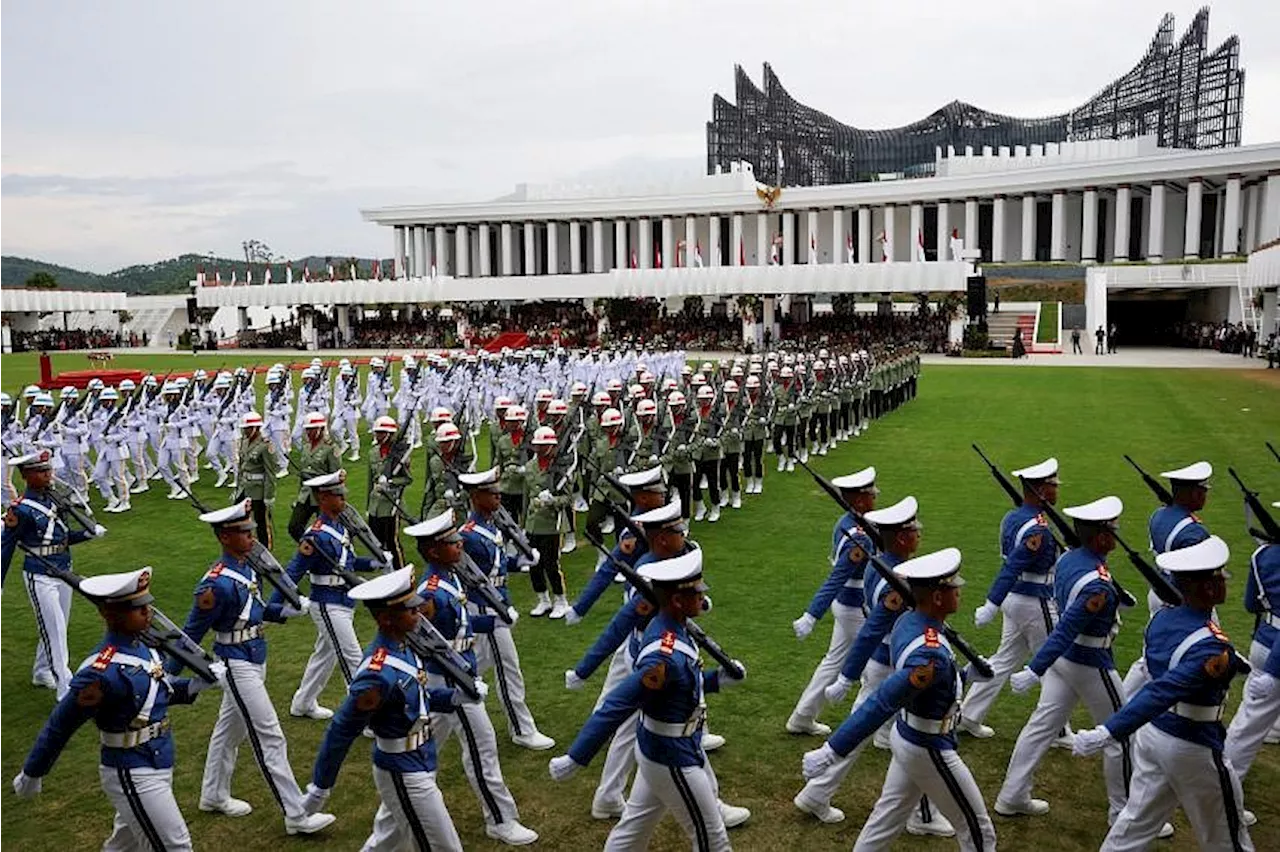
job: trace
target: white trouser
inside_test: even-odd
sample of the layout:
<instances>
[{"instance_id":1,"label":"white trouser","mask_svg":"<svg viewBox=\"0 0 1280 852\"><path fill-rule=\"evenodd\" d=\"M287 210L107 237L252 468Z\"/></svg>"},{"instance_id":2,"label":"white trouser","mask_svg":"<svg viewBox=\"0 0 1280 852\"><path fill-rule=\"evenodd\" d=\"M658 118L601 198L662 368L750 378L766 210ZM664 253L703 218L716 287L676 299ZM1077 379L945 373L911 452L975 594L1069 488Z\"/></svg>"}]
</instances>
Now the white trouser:
<instances>
[{"instance_id":1,"label":"white trouser","mask_svg":"<svg viewBox=\"0 0 1280 852\"><path fill-rule=\"evenodd\" d=\"M396 773L373 766L374 782L382 801L376 813L371 833L361 848L361 852L397 852L408 849L453 852L461 852L463 847L447 809L434 772Z\"/></svg>"},{"instance_id":2,"label":"white trouser","mask_svg":"<svg viewBox=\"0 0 1280 852\"><path fill-rule=\"evenodd\" d=\"M215 470L220 474L227 470L231 463L231 453L232 443L229 436L220 430L215 429L209 440L206 449L206 458L213 465Z\"/></svg>"},{"instance_id":3,"label":"white trouser","mask_svg":"<svg viewBox=\"0 0 1280 852\"><path fill-rule=\"evenodd\" d=\"M1251 852L1254 848L1241 816L1243 798L1239 776L1229 760L1207 747L1176 738L1149 724L1141 727L1133 737L1134 772L1128 802L1114 822L1099 852L1138 852L1149 848L1163 825L1171 818L1176 807L1182 807L1198 840L1199 848L1208 852Z\"/></svg>"},{"instance_id":4,"label":"white trouser","mask_svg":"<svg viewBox=\"0 0 1280 852\"><path fill-rule=\"evenodd\" d=\"M98 458L92 472L92 479L104 500L112 501L116 500L116 489L121 488L123 493L127 494L127 484L123 477L123 462L108 459L105 453L101 453Z\"/></svg>"},{"instance_id":5,"label":"white trouser","mask_svg":"<svg viewBox=\"0 0 1280 852\"><path fill-rule=\"evenodd\" d=\"M129 440L130 454L134 465L135 477L141 482L146 480L153 471L146 453L147 437L145 433L135 431L130 433Z\"/></svg>"},{"instance_id":6,"label":"white trouser","mask_svg":"<svg viewBox=\"0 0 1280 852\"><path fill-rule=\"evenodd\" d=\"M86 459L80 452L68 452L64 450L61 455L64 467L63 477L71 488L81 497L87 496L88 480L86 473Z\"/></svg>"},{"instance_id":7,"label":"white trouser","mask_svg":"<svg viewBox=\"0 0 1280 852\"><path fill-rule=\"evenodd\" d=\"M996 845L995 829L986 809L981 793L970 771L955 750L927 749L908 741L895 729L891 735L892 757L881 794L854 844L854 852L875 852L888 849L894 838L902 831L922 795L927 797L955 827L957 843L963 852L994 852Z\"/></svg>"},{"instance_id":8,"label":"white trouser","mask_svg":"<svg viewBox=\"0 0 1280 852\"><path fill-rule=\"evenodd\" d=\"M72 675L69 667L67 633L73 590L66 583L46 575L23 572L25 584L35 617L38 635L36 651L32 674L33 680L53 679L58 700L67 694Z\"/></svg>"},{"instance_id":9,"label":"white trouser","mask_svg":"<svg viewBox=\"0 0 1280 852\"><path fill-rule=\"evenodd\" d=\"M185 467L185 451L181 448L177 447L161 446L157 456L157 465L164 479L171 487L188 482L188 473Z\"/></svg>"},{"instance_id":10,"label":"white trouser","mask_svg":"<svg viewBox=\"0 0 1280 852\"><path fill-rule=\"evenodd\" d=\"M817 666L791 714L792 718L808 722L813 721L827 703L823 690L835 682L851 646L865 620L865 616L860 608L833 602L831 609L833 625L829 646L823 658Z\"/></svg>"},{"instance_id":11,"label":"white trouser","mask_svg":"<svg viewBox=\"0 0 1280 852\"><path fill-rule=\"evenodd\" d=\"M994 675L990 680L976 681L972 684L961 706L961 714L964 719L982 723L1010 674L1020 669L1042 646L1056 621L1056 603L1049 599L1041 599L1026 595L1012 593L1007 595L1000 608L1002 615L1002 634L998 649L989 659Z\"/></svg>"},{"instance_id":12,"label":"white trouser","mask_svg":"<svg viewBox=\"0 0 1280 852\"><path fill-rule=\"evenodd\" d=\"M476 636L478 671L481 675L490 668L494 668L494 678L497 693L508 723L510 736L528 735L537 731L537 726L525 700L526 690L518 653L510 628L504 625L497 625L492 633Z\"/></svg>"},{"instance_id":13,"label":"white trouser","mask_svg":"<svg viewBox=\"0 0 1280 852\"><path fill-rule=\"evenodd\" d=\"M1114 669L1101 669L1058 658L1043 676L1038 704L1017 739L998 800L1012 804L1024 803L1031 798L1034 772L1078 703L1083 703L1098 726L1108 719L1122 706L1120 678ZM1130 744L1122 743L1121 747L1104 752L1104 770L1109 802L1109 818L1113 820L1125 805L1127 784L1131 771Z\"/></svg>"},{"instance_id":14,"label":"white trouser","mask_svg":"<svg viewBox=\"0 0 1280 852\"><path fill-rule=\"evenodd\" d=\"M691 848L700 852L730 851L731 846L720 810L716 782L707 763L702 766L674 767L654 762L643 755L637 748L635 757L638 767L636 779L620 820L609 834L604 846L605 852L632 852L646 849L657 826L669 810L692 843Z\"/></svg>"},{"instance_id":15,"label":"white trouser","mask_svg":"<svg viewBox=\"0 0 1280 852\"><path fill-rule=\"evenodd\" d=\"M332 424L332 436L339 442L343 444L358 444L359 439L357 430L358 414L355 408L346 408L334 416Z\"/></svg>"},{"instance_id":16,"label":"white trouser","mask_svg":"<svg viewBox=\"0 0 1280 852\"><path fill-rule=\"evenodd\" d=\"M304 816L303 799L288 759L287 743L265 685L265 664L256 664L241 660L226 660L227 672L221 703L208 748L201 791L201 801L219 803L231 798L231 783L240 746L247 736L251 744L253 755L271 792L287 818L298 818Z\"/></svg>"},{"instance_id":17,"label":"white trouser","mask_svg":"<svg viewBox=\"0 0 1280 852\"><path fill-rule=\"evenodd\" d=\"M457 735L465 774L478 799L486 824L490 825L519 820L516 803L503 778L499 761L495 731L483 704L461 704L451 713L433 713L431 719L433 733L438 745L443 745L451 735ZM431 674L430 685L434 687L446 687L445 679Z\"/></svg>"},{"instance_id":18,"label":"white trouser","mask_svg":"<svg viewBox=\"0 0 1280 852\"><path fill-rule=\"evenodd\" d=\"M317 629L317 636L313 651L306 666L299 687L292 697L291 710L303 712L317 706L318 700L333 672L335 665L339 667L345 683L350 683L363 658L363 653L353 625L354 609L338 604L311 603L310 616Z\"/></svg>"},{"instance_id":19,"label":"white trouser","mask_svg":"<svg viewBox=\"0 0 1280 852\"><path fill-rule=\"evenodd\" d=\"M1123 695L1126 701L1131 698L1147 684L1151 681L1146 662L1144 644L1142 652L1135 660L1127 671L1123 680ZM1162 601L1151 589L1147 591L1147 602L1149 614L1148 622L1159 611L1165 607Z\"/></svg>"},{"instance_id":20,"label":"white trouser","mask_svg":"<svg viewBox=\"0 0 1280 852\"><path fill-rule=\"evenodd\" d=\"M99 765L102 788L116 810L112 833L102 847L103 852L152 852L159 849L168 852L187 852L193 848L189 832L172 791L172 769L136 768L131 769L115 768Z\"/></svg>"},{"instance_id":21,"label":"white trouser","mask_svg":"<svg viewBox=\"0 0 1280 852\"><path fill-rule=\"evenodd\" d=\"M1280 721L1280 689L1274 689L1269 697L1260 701L1248 697L1247 679L1243 697L1228 728L1224 751L1224 756L1235 768L1241 778L1247 774L1265 738L1275 724ZM1256 678L1262 675L1270 649L1255 640L1251 643L1250 660L1253 669L1248 678Z\"/></svg>"},{"instance_id":22,"label":"white trouser","mask_svg":"<svg viewBox=\"0 0 1280 852\"><path fill-rule=\"evenodd\" d=\"M280 428L274 428L270 430L268 436L270 441L274 448L277 459L283 458L287 458L290 448L290 435L286 427L281 426Z\"/></svg>"},{"instance_id":23,"label":"white trouser","mask_svg":"<svg viewBox=\"0 0 1280 852\"><path fill-rule=\"evenodd\" d=\"M635 751L637 714L633 714L616 729L610 743L594 795L593 804L605 807L624 800L627 782L635 763ZM611 660L607 675L593 712L602 706L609 692L629 676L633 668L628 644L624 643L615 653Z\"/></svg>"}]
</instances>

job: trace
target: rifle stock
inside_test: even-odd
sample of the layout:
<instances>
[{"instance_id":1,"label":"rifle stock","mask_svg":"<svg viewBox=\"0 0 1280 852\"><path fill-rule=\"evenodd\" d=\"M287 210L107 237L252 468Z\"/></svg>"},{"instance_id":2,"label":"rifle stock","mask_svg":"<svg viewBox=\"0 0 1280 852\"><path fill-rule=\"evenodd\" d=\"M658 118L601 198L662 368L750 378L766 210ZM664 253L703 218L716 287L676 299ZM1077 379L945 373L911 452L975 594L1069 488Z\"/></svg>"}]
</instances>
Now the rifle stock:
<instances>
[{"instance_id":1,"label":"rifle stock","mask_svg":"<svg viewBox=\"0 0 1280 852\"><path fill-rule=\"evenodd\" d=\"M1251 536L1273 543L1280 543L1280 524L1272 516L1258 496L1258 492L1250 490L1242 481L1234 469L1229 467L1228 472L1240 488L1243 494L1247 512L1246 517L1250 514L1263 526L1261 530L1255 528L1250 525L1248 530Z\"/></svg>"},{"instance_id":2,"label":"rifle stock","mask_svg":"<svg viewBox=\"0 0 1280 852\"><path fill-rule=\"evenodd\" d=\"M1147 486L1161 503L1167 506L1173 504L1173 496L1162 483L1152 477L1129 456L1126 453L1123 457L1139 474Z\"/></svg>"},{"instance_id":3,"label":"rifle stock","mask_svg":"<svg viewBox=\"0 0 1280 852\"><path fill-rule=\"evenodd\" d=\"M1171 606L1179 606L1184 602L1181 593L1169 583L1167 579L1137 551L1128 545L1117 533L1113 532L1113 536L1117 542L1126 553L1134 567L1141 573L1157 596L1165 603ZM1114 573L1111 580L1116 586L1117 592L1123 596L1129 595L1115 582Z\"/></svg>"}]
</instances>

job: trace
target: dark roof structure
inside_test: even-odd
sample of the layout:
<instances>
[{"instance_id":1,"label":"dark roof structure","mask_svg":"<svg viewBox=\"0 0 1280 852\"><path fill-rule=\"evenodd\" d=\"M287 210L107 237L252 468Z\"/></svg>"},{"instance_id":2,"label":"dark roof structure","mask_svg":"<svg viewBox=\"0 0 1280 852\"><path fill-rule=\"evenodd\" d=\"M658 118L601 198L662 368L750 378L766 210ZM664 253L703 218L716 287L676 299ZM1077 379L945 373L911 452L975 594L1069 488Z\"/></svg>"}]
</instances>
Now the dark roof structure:
<instances>
[{"instance_id":1,"label":"dark roof structure","mask_svg":"<svg viewBox=\"0 0 1280 852\"><path fill-rule=\"evenodd\" d=\"M1025 119L996 114L956 100L918 122L889 130L865 130L840 123L826 114L796 101L783 87L768 63L764 64L763 89L756 87L739 65L735 74L736 105L715 94L712 120L707 123L707 165L709 174L736 161L751 162L757 179L773 185L826 185L873 180L882 172L914 177L933 175L936 149L995 148L1056 142L1156 136L1161 147L1206 149L1240 145L1244 72L1239 66L1239 41L1234 34L1211 52L1208 47L1208 7L1201 9L1180 39L1175 40L1174 16L1165 14L1143 58L1130 70L1077 109L1058 116ZM778 173L779 148L784 170Z\"/></svg>"}]
</instances>

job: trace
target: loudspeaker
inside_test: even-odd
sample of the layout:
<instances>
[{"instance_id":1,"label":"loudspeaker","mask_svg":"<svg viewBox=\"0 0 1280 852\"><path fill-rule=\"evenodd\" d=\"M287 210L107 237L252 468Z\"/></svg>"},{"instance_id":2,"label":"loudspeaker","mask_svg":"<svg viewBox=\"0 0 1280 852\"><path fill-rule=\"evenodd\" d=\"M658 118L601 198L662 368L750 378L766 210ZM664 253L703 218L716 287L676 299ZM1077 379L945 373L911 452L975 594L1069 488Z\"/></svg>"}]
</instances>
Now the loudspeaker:
<instances>
[{"instance_id":1,"label":"loudspeaker","mask_svg":"<svg viewBox=\"0 0 1280 852\"><path fill-rule=\"evenodd\" d=\"M987 312L987 295L986 278L982 275L978 275L967 278L967 313L971 320L985 317Z\"/></svg>"},{"instance_id":2,"label":"loudspeaker","mask_svg":"<svg viewBox=\"0 0 1280 852\"><path fill-rule=\"evenodd\" d=\"M188 324L192 326L197 325L197 301L193 296L186 299L187 316Z\"/></svg>"}]
</instances>

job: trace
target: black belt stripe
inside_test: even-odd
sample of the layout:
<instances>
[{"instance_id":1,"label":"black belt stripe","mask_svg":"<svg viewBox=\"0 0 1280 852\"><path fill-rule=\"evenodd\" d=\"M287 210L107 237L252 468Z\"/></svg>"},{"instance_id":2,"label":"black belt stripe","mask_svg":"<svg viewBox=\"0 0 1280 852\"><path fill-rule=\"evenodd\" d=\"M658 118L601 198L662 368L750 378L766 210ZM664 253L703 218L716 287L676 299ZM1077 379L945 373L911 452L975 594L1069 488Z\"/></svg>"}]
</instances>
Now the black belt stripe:
<instances>
[{"instance_id":1,"label":"black belt stripe","mask_svg":"<svg viewBox=\"0 0 1280 852\"><path fill-rule=\"evenodd\" d=\"M26 579L34 610L41 642L45 647L48 667L57 685L59 681L58 668L53 658L53 652L52 645L47 628L45 624L33 574L27 574Z\"/></svg>"},{"instance_id":2,"label":"black belt stripe","mask_svg":"<svg viewBox=\"0 0 1280 852\"><path fill-rule=\"evenodd\" d=\"M473 765L473 774L485 805L491 814L496 825L504 821L502 813L493 794L489 789L485 777L485 768L481 758L480 750L464 708L460 706L454 711L462 730L464 740Z\"/></svg>"},{"instance_id":3,"label":"black belt stripe","mask_svg":"<svg viewBox=\"0 0 1280 852\"><path fill-rule=\"evenodd\" d=\"M1117 689L1109 676L1110 670L1106 669L1099 669L1100 676L1111 703L1113 711L1118 711L1123 703ZM1132 764L1129 738L1121 739L1122 757L1122 766L1125 782L1126 796L1128 793L1132 772Z\"/></svg>"},{"instance_id":4,"label":"black belt stripe","mask_svg":"<svg viewBox=\"0 0 1280 852\"><path fill-rule=\"evenodd\" d=\"M919 803L919 807L921 819L923 822L927 823L932 821L932 813L929 801L927 796L922 796Z\"/></svg>"},{"instance_id":5,"label":"black belt stripe","mask_svg":"<svg viewBox=\"0 0 1280 852\"><path fill-rule=\"evenodd\" d=\"M233 699L241 713L249 740L263 777L282 811L284 807L282 797L276 785L267 763L264 750L258 737L253 717L250 714L234 678L232 667L228 664L226 671L226 685L230 688Z\"/></svg>"},{"instance_id":6,"label":"black belt stripe","mask_svg":"<svg viewBox=\"0 0 1280 852\"><path fill-rule=\"evenodd\" d=\"M506 710L513 734L518 736L523 733L521 729L514 705L511 699L506 679L505 669L500 651L499 645L496 640L496 632L492 632L487 635L495 670L495 677L503 705Z\"/></svg>"},{"instance_id":7,"label":"black belt stripe","mask_svg":"<svg viewBox=\"0 0 1280 852\"><path fill-rule=\"evenodd\" d=\"M1040 597L1039 601L1047 633L1052 633L1054 628L1054 623L1050 609L1048 599Z\"/></svg>"},{"instance_id":8,"label":"black belt stripe","mask_svg":"<svg viewBox=\"0 0 1280 852\"><path fill-rule=\"evenodd\" d=\"M427 852L431 849L426 833L419 819L410 796L400 773L393 771L388 771L399 802L416 844L418 848Z\"/></svg>"},{"instance_id":9,"label":"black belt stripe","mask_svg":"<svg viewBox=\"0 0 1280 852\"><path fill-rule=\"evenodd\" d=\"M151 846L158 852L164 852L165 846L163 841L146 811L141 799L134 785L129 769L122 767L117 767L117 774L123 792L131 810L140 828Z\"/></svg>"},{"instance_id":10,"label":"black belt stripe","mask_svg":"<svg viewBox=\"0 0 1280 852\"><path fill-rule=\"evenodd\" d=\"M349 686L352 679L348 665L331 620L325 603L318 604L322 620L325 626L333 650L345 682Z\"/></svg>"},{"instance_id":11,"label":"black belt stripe","mask_svg":"<svg viewBox=\"0 0 1280 852\"><path fill-rule=\"evenodd\" d=\"M1242 852L1243 848L1239 837L1241 829L1239 822L1239 812L1235 799L1230 775L1223 761L1221 752L1213 749L1212 754L1213 763L1217 772L1223 798L1224 808L1228 826L1230 832L1233 852Z\"/></svg>"},{"instance_id":12,"label":"black belt stripe","mask_svg":"<svg viewBox=\"0 0 1280 852\"><path fill-rule=\"evenodd\" d=\"M984 839L976 813L971 804L965 796L961 786L950 770L940 752L936 749L931 748L926 751L944 783L960 810L971 833L972 841L977 852L983 852L984 846Z\"/></svg>"},{"instance_id":13,"label":"black belt stripe","mask_svg":"<svg viewBox=\"0 0 1280 852\"><path fill-rule=\"evenodd\" d=\"M689 812L694 828L696 849L702 852L709 849L709 838L703 818L695 796L694 796L680 767L670 766L668 768L677 791Z\"/></svg>"}]
</instances>

